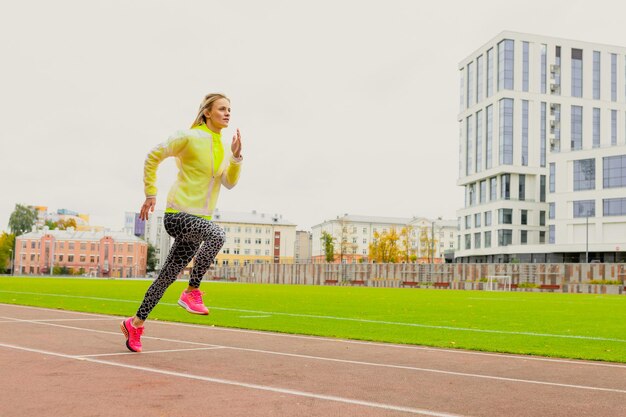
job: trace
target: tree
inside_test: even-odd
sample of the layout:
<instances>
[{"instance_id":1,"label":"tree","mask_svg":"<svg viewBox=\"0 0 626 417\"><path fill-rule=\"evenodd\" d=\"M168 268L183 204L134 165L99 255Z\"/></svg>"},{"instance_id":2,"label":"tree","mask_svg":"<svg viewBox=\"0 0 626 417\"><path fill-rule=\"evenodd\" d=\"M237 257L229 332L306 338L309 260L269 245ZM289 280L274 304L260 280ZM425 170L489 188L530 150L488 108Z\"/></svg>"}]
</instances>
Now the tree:
<instances>
[{"instance_id":1,"label":"tree","mask_svg":"<svg viewBox=\"0 0 626 417\"><path fill-rule=\"evenodd\" d=\"M335 249L334 248L334 236L323 230L321 239L322 243L322 248L324 252L326 262L334 262Z\"/></svg>"},{"instance_id":2,"label":"tree","mask_svg":"<svg viewBox=\"0 0 626 417\"><path fill-rule=\"evenodd\" d=\"M428 260L428 262L432 262L433 257L434 249L438 241L431 235L431 228L425 226L420 228L420 233L419 237L420 243L420 257Z\"/></svg>"},{"instance_id":3,"label":"tree","mask_svg":"<svg viewBox=\"0 0 626 417\"><path fill-rule=\"evenodd\" d=\"M398 242L400 240L400 236L393 227L389 232L380 233L375 231L373 235L374 239L369 245L369 257L371 261L382 263L390 263L397 262L401 254L399 249Z\"/></svg>"},{"instance_id":4,"label":"tree","mask_svg":"<svg viewBox=\"0 0 626 417\"><path fill-rule=\"evenodd\" d=\"M147 272L151 272L155 271L157 263L156 253L156 249L152 244L148 243L147 253L146 270Z\"/></svg>"},{"instance_id":5,"label":"tree","mask_svg":"<svg viewBox=\"0 0 626 417\"><path fill-rule=\"evenodd\" d=\"M416 259L415 251L412 247L411 242L411 235L414 234L414 228L411 226L406 226L401 229L400 236L401 240L400 241L402 248L401 255L399 259L407 263L412 262Z\"/></svg>"},{"instance_id":6,"label":"tree","mask_svg":"<svg viewBox=\"0 0 626 417\"><path fill-rule=\"evenodd\" d=\"M76 220L73 218L68 218L66 219L62 219L57 222L58 228L61 230L66 230L70 227L76 229L77 225Z\"/></svg>"},{"instance_id":7,"label":"tree","mask_svg":"<svg viewBox=\"0 0 626 417\"><path fill-rule=\"evenodd\" d=\"M58 229L58 224L55 222L51 220L46 220L45 222L45 226L47 226L49 230L53 230Z\"/></svg>"},{"instance_id":8,"label":"tree","mask_svg":"<svg viewBox=\"0 0 626 417\"><path fill-rule=\"evenodd\" d=\"M11 213L9 221L9 228L15 236L19 236L31 230L35 224L37 218L37 214L34 208L33 208L19 204L16 204L13 212Z\"/></svg>"},{"instance_id":9,"label":"tree","mask_svg":"<svg viewBox=\"0 0 626 417\"><path fill-rule=\"evenodd\" d=\"M4 232L0 236L0 271L4 270L9 271L11 268L11 263L14 253L15 239L15 235Z\"/></svg>"}]
</instances>

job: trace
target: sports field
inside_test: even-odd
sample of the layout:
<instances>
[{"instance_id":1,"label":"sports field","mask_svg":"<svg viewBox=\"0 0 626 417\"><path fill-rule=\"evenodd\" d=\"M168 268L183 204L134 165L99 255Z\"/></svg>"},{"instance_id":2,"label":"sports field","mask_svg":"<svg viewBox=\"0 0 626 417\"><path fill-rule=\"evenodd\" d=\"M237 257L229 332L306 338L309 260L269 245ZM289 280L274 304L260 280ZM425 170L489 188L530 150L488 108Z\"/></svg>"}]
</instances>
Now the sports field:
<instances>
[{"instance_id":1,"label":"sports field","mask_svg":"<svg viewBox=\"0 0 626 417\"><path fill-rule=\"evenodd\" d=\"M161 302L152 313L150 319L292 333L463 349L621 362L626 362L626 296L515 292L497 292L386 288L270 285L208 282L203 284L204 300L212 312L209 317L190 315L176 304L179 294L187 285L183 282L177 282L169 288ZM0 278L0 303L16 304L128 316L133 315L150 283L146 280L23 278Z\"/></svg>"}]
</instances>

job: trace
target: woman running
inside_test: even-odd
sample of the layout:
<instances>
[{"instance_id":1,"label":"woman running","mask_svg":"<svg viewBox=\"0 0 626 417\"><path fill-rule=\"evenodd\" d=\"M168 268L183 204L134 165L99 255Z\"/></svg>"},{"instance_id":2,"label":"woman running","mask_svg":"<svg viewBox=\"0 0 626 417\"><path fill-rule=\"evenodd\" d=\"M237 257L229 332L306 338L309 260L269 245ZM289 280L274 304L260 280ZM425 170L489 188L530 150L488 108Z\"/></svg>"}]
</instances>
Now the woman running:
<instances>
[{"instance_id":1,"label":"woman running","mask_svg":"<svg viewBox=\"0 0 626 417\"><path fill-rule=\"evenodd\" d=\"M204 275L210 267L225 241L225 231L210 220L216 204L221 185L230 189L237 183L243 159L241 153L241 136L238 128L231 142L232 155L225 160L220 131L228 126L231 111L229 98L221 94L209 94L204 99L191 129L178 131L164 143L157 146L147 155L144 166L145 201L141 207L140 218L146 220L155 207L157 191L155 184L158 165L167 157L175 157L178 169L177 180L169 191L164 219L164 227L167 233L174 238L174 243L158 276L148 289L136 315L121 322L121 329L126 338L126 345L129 350L139 353L142 349L141 338L144 329L143 324L166 290L189 263L194 260L188 287L181 294L178 304L191 313L207 315L208 311L203 302L199 286Z\"/></svg>"}]
</instances>

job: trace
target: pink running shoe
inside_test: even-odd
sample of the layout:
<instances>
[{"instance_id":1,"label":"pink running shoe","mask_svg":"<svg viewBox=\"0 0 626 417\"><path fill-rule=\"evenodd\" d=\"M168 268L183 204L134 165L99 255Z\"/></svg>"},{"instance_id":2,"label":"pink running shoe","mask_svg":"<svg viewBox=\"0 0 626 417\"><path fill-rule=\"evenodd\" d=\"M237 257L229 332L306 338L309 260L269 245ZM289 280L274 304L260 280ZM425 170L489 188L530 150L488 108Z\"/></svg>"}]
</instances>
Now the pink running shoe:
<instances>
[{"instance_id":1,"label":"pink running shoe","mask_svg":"<svg viewBox=\"0 0 626 417\"><path fill-rule=\"evenodd\" d=\"M202 296L203 292L199 291L197 288L189 292L183 291L178 301L178 304L189 312L195 314L208 315L209 311L203 303Z\"/></svg>"},{"instance_id":2,"label":"pink running shoe","mask_svg":"<svg viewBox=\"0 0 626 417\"><path fill-rule=\"evenodd\" d=\"M142 352L142 345L140 339L143 333L144 327L142 326L137 328L132 325L132 318L128 318L122 322L120 326L122 331L126 338L126 345L129 350L135 352Z\"/></svg>"}]
</instances>

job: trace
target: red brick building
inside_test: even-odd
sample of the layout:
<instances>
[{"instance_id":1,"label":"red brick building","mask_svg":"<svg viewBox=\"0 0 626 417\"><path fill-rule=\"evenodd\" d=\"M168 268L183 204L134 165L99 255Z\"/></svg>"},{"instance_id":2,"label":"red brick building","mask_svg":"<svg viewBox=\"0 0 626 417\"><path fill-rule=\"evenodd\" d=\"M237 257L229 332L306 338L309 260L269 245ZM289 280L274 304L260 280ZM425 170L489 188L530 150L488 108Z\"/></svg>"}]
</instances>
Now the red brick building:
<instances>
[{"instance_id":1,"label":"red brick building","mask_svg":"<svg viewBox=\"0 0 626 417\"><path fill-rule=\"evenodd\" d=\"M76 274L103 277L117 277L126 278L146 275L147 243L140 238L121 232L99 231L51 230L45 229L34 231L17 237L14 264L15 275L49 275L63 269L72 274Z\"/></svg>"}]
</instances>

